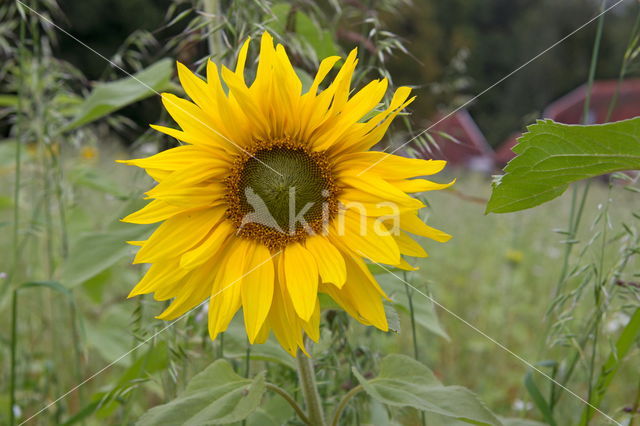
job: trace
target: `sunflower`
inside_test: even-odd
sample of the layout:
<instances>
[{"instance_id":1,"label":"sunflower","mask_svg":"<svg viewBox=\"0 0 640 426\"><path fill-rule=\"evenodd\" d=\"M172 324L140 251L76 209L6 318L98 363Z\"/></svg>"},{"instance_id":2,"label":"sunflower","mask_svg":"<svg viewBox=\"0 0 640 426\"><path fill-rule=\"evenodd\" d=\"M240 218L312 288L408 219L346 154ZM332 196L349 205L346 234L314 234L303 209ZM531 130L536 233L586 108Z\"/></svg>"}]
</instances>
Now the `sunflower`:
<instances>
[{"instance_id":1,"label":"sunflower","mask_svg":"<svg viewBox=\"0 0 640 426\"><path fill-rule=\"evenodd\" d=\"M316 341L319 337L320 309L318 293L325 293L361 323L389 330L382 299L388 298L368 268L365 260L409 270L413 269L402 256L426 257L425 251L407 233L445 242L450 236L423 223L416 214L425 204L407 194L444 188L450 186L412 177L435 174L444 168L445 161L410 159L369 150L382 138L394 118L412 101L409 87L398 87L386 109L376 109L387 91L387 79L373 81L351 96L351 81L357 61L355 48L337 70L338 56L324 59L306 93L282 45L274 46L271 35L263 33L255 78L249 85L244 76L249 40L240 49L235 71L208 61L206 82L178 63L178 77L191 102L168 93L162 94L163 104L182 130L152 125L156 129L185 143L144 159L127 160L123 163L143 168L158 184L145 194L152 202L122 220L140 224L163 222L147 240L133 243L140 246L133 263L150 263L150 268L128 297L153 292L156 300L173 300L158 319L173 320L208 299L208 329L212 340L225 329L241 307L249 342L264 343L272 330L282 346L294 356L299 348L304 352L303 333ZM335 78L321 91L319 86L335 68Z\"/></svg>"}]
</instances>

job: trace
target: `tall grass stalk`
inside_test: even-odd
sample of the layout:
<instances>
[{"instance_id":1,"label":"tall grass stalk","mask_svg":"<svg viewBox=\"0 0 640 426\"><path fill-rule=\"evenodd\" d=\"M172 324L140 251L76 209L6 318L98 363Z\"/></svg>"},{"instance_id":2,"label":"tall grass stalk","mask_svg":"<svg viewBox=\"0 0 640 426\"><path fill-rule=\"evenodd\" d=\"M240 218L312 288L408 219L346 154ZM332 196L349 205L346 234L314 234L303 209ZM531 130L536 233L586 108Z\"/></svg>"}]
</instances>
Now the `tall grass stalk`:
<instances>
[{"instance_id":1,"label":"tall grass stalk","mask_svg":"<svg viewBox=\"0 0 640 426\"><path fill-rule=\"evenodd\" d=\"M13 264L10 276L5 282L12 283L11 300L11 326L10 349L10 375L8 417L10 426L15 424L14 408L16 400L15 396L16 386L16 374L17 324L17 288L16 277L18 273L20 254L19 234L20 216L21 163L22 137L23 102L24 90L24 79L20 79L20 83L18 89L18 105L16 121L15 167L14 200L13 218L14 222L13 237ZM20 19L19 42L18 50L20 74L24 75L24 65L26 61L25 41L26 37L26 28L25 19ZM4 295L7 287L5 286L2 293Z\"/></svg>"},{"instance_id":2,"label":"tall grass stalk","mask_svg":"<svg viewBox=\"0 0 640 426\"><path fill-rule=\"evenodd\" d=\"M573 186L572 198L569 219L569 226L563 258L563 264L559 279L554 292L554 302L558 299L563 292L566 283L568 279L569 264L574 245L577 243L577 235L591 184L591 181L587 181L582 191L579 203L578 200L578 190L577 186ZM583 112L582 122L586 124L588 122L592 89L595 78L605 19L606 0L603 0L597 26L588 75ZM566 385L574 373L576 364L579 358L580 353L578 350L570 363L570 367L560 380L563 387L552 384L550 398L550 408L552 412ZM598 342L594 341L592 345L596 346ZM547 328L547 337L549 334L549 328Z\"/></svg>"},{"instance_id":3,"label":"tall grass stalk","mask_svg":"<svg viewBox=\"0 0 640 426\"><path fill-rule=\"evenodd\" d=\"M610 102L605 121L607 122L610 120L618 101L622 85L627 74L629 65L635 60L640 52L639 50L640 36L640 8L639 8L629 40L625 52L619 74L615 92Z\"/></svg>"},{"instance_id":4,"label":"tall grass stalk","mask_svg":"<svg viewBox=\"0 0 640 426\"><path fill-rule=\"evenodd\" d=\"M16 402L16 361L17 339L17 288L12 290L11 311L11 331L10 354L10 374L9 397L9 404L8 408L9 420L9 426L15 426L15 416L14 409Z\"/></svg>"}]
</instances>

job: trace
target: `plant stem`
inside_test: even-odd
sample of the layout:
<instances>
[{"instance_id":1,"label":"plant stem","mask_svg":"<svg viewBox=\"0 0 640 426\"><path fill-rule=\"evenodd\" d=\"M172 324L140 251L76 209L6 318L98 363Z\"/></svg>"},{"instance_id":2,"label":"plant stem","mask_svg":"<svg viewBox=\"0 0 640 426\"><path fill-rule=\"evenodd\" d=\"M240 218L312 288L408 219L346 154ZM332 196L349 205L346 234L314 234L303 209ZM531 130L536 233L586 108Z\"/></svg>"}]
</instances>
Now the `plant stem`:
<instances>
[{"instance_id":1,"label":"plant stem","mask_svg":"<svg viewBox=\"0 0 640 426\"><path fill-rule=\"evenodd\" d=\"M576 212L577 200L577 189L574 184L570 216L568 241L565 250L561 274L555 290L554 300L562 293L567 278L569 261L579 227L587 197L590 188L591 180L588 180L584 188L578 209ZM592 53L588 77L582 121L585 125L588 121L592 88L594 82L604 25L604 21L605 13L601 13L598 19L598 23ZM550 398L550 407L553 412L557 402L562 394L562 389L558 389L556 385L552 383ZM573 374L576 363L579 358L579 353L576 353L568 371L560 381L563 385L567 383ZM602 0L601 12L604 12L606 5L606 0ZM549 336L549 327L545 335Z\"/></svg>"},{"instance_id":2,"label":"plant stem","mask_svg":"<svg viewBox=\"0 0 640 426\"><path fill-rule=\"evenodd\" d=\"M407 278L407 273L403 271L403 276L405 283L405 289L408 300L410 315L412 334L413 345L414 353L414 358L417 362L419 359L419 352L417 340L416 324L415 319L415 314L412 295L413 295L413 290L409 287Z\"/></svg>"},{"instance_id":3,"label":"plant stem","mask_svg":"<svg viewBox=\"0 0 640 426\"><path fill-rule=\"evenodd\" d=\"M345 394L340 401L335 411L331 424L331 426L337 426L342 414L348 403L356 394L363 390L362 385L358 385Z\"/></svg>"},{"instance_id":4,"label":"plant stem","mask_svg":"<svg viewBox=\"0 0 640 426\"><path fill-rule=\"evenodd\" d=\"M207 38L209 50L209 57L215 58L223 52L220 40L216 33L219 25L219 18L221 15L219 0L204 0L203 3L205 13L209 16L209 24L207 27L208 34Z\"/></svg>"},{"instance_id":5,"label":"plant stem","mask_svg":"<svg viewBox=\"0 0 640 426\"><path fill-rule=\"evenodd\" d=\"M305 402L309 420L311 425L316 426L324 426L325 424L324 416L315 378L315 373L312 360L299 349L296 358L299 379L303 395Z\"/></svg>"},{"instance_id":6,"label":"plant stem","mask_svg":"<svg viewBox=\"0 0 640 426\"><path fill-rule=\"evenodd\" d=\"M413 290L408 284L408 279L406 271L403 271L403 276L405 283L405 290L407 295L410 313L411 326L412 330L412 335L414 354L414 359L419 362L419 351L418 347L416 327L414 306L413 305ZM421 419L421 424L424 425L426 424L426 420L424 411L420 411Z\"/></svg>"},{"instance_id":7,"label":"plant stem","mask_svg":"<svg viewBox=\"0 0 640 426\"><path fill-rule=\"evenodd\" d=\"M224 358L224 332L221 332L218 338L219 343L218 350L218 359L220 359Z\"/></svg>"},{"instance_id":8,"label":"plant stem","mask_svg":"<svg viewBox=\"0 0 640 426\"><path fill-rule=\"evenodd\" d=\"M588 78L586 95L583 112L583 124L588 124L589 112L592 89L596 71L604 25L606 3L606 0L602 0L601 13L598 19L598 24L596 32L596 36L593 47L589 72Z\"/></svg>"},{"instance_id":9,"label":"plant stem","mask_svg":"<svg viewBox=\"0 0 640 426\"><path fill-rule=\"evenodd\" d=\"M11 332L10 370L10 382L9 391L10 395L9 400L9 426L15 426L15 421L14 409L15 401L16 373L16 359L17 337L17 288L12 291Z\"/></svg>"},{"instance_id":10,"label":"plant stem","mask_svg":"<svg viewBox=\"0 0 640 426\"><path fill-rule=\"evenodd\" d=\"M628 65L632 62L631 58L639 40L640 32L639 34L640 24L640 13L638 13L627 45L627 49L625 53L619 74L615 92L610 101L605 122L609 122L617 104L623 82L627 73Z\"/></svg>"},{"instance_id":11,"label":"plant stem","mask_svg":"<svg viewBox=\"0 0 640 426\"><path fill-rule=\"evenodd\" d=\"M286 400L296 412L300 419L306 424L311 424L305 412L295 400L287 391L280 387L274 384L270 383L266 383L266 388L276 393Z\"/></svg>"},{"instance_id":12,"label":"plant stem","mask_svg":"<svg viewBox=\"0 0 640 426\"><path fill-rule=\"evenodd\" d=\"M251 348L251 344L247 342L247 346L245 356L245 377L249 379L250 373L250 364ZM242 426L246 426L246 419L241 422Z\"/></svg>"}]
</instances>

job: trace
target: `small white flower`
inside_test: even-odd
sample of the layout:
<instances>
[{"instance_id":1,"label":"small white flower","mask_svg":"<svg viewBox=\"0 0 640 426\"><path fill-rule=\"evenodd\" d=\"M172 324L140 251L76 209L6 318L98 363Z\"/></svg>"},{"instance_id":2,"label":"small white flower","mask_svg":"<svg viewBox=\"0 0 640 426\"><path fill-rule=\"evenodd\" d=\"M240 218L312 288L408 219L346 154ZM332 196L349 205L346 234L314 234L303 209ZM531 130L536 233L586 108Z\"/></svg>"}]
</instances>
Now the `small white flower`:
<instances>
[{"instance_id":1,"label":"small white flower","mask_svg":"<svg viewBox=\"0 0 640 426\"><path fill-rule=\"evenodd\" d=\"M606 323L605 328L608 333L614 333L628 324L630 320L629 316L621 312L617 312L613 314L611 319Z\"/></svg>"},{"instance_id":2,"label":"small white flower","mask_svg":"<svg viewBox=\"0 0 640 426\"><path fill-rule=\"evenodd\" d=\"M512 407L515 411L528 411L532 409L534 405L530 402L526 402L522 400L518 399L513 402Z\"/></svg>"}]
</instances>

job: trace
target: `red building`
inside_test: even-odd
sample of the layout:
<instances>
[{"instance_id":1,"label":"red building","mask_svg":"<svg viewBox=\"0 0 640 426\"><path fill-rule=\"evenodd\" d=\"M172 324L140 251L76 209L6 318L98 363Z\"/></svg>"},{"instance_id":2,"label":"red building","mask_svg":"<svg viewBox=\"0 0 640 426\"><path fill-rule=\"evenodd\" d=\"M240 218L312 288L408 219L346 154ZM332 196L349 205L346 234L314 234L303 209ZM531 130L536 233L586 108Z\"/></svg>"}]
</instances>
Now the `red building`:
<instances>
[{"instance_id":1,"label":"red building","mask_svg":"<svg viewBox=\"0 0 640 426\"><path fill-rule=\"evenodd\" d=\"M490 171L493 167L493 151L475 122L466 109L462 109L450 114L441 114L436 117L428 133L435 140L435 145L421 146L413 143L412 148L418 151L419 155L425 158L446 160L452 164L459 165L481 170Z\"/></svg>"},{"instance_id":2,"label":"red building","mask_svg":"<svg viewBox=\"0 0 640 426\"><path fill-rule=\"evenodd\" d=\"M592 88L588 114L587 124L595 124L618 121L635 117L640 115L640 79L631 79L618 84L618 80L595 81ZM583 122L584 107L588 88L586 84L581 86L550 104L543 112L543 117L552 119L555 121L567 124L579 124ZM521 133L517 133L510 136L496 151L495 160L498 165L504 165L516 155L511 151ZM609 111L612 100L618 93L614 107Z\"/></svg>"},{"instance_id":3,"label":"red building","mask_svg":"<svg viewBox=\"0 0 640 426\"><path fill-rule=\"evenodd\" d=\"M640 79L632 79L623 82L619 85L616 80L599 81L595 82L592 88L587 124L592 124L619 121L640 115ZM543 116L558 122L569 124L581 124L587 91L587 85L583 85L549 105L544 111ZM617 91L618 97L609 117L609 107Z\"/></svg>"}]
</instances>

